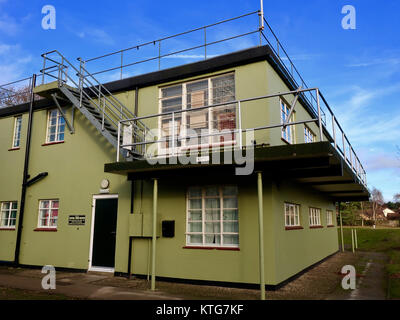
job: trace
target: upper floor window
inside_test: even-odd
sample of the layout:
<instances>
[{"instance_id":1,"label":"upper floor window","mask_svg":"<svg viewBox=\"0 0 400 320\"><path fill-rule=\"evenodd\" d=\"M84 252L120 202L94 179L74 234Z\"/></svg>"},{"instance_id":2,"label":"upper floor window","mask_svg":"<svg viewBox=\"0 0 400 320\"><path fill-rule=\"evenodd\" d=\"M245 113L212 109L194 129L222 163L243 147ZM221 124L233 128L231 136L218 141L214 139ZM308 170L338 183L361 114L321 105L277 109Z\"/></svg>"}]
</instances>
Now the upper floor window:
<instances>
[{"instance_id":1,"label":"upper floor window","mask_svg":"<svg viewBox=\"0 0 400 320\"><path fill-rule=\"evenodd\" d=\"M64 141L65 127L65 120L62 115L58 109L53 109L48 112L47 131L46 139L46 143L59 142Z\"/></svg>"},{"instance_id":2,"label":"upper floor window","mask_svg":"<svg viewBox=\"0 0 400 320\"><path fill-rule=\"evenodd\" d=\"M289 123L294 122L294 113L292 112L289 119L290 110L290 109L283 100L280 100L281 112L281 123L284 124L287 120L289 118L288 124ZM291 144L295 143L295 129L293 125L287 125L284 129L282 126L282 138L287 142Z\"/></svg>"},{"instance_id":3,"label":"upper floor window","mask_svg":"<svg viewBox=\"0 0 400 320\"><path fill-rule=\"evenodd\" d=\"M16 223L17 209L17 202L12 201L14 202L3 202L2 201L1 206L0 227L5 228L15 228Z\"/></svg>"},{"instance_id":4,"label":"upper floor window","mask_svg":"<svg viewBox=\"0 0 400 320\"><path fill-rule=\"evenodd\" d=\"M177 113L163 116L160 121L160 126L163 139L169 140L162 144L162 149L168 149L172 146L171 135L191 138L179 140L178 139L173 142L176 148L185 149L201 145L208 146L212 145L231 144L235 140L236 118L236 104L230 104L209 108L203 108L211 105L229 102L235 100L235 86L234 73L184 83L160 89L160 110L162 113L185 110L186 112ZM223 130L223 133L211 136L209 135Z\"/></svg>"},{"instance_id":5,"label":"upper floor window","mask_svg":"<svg viewBox=\"0 0 400 320\"><path fill-rule=\"evenodd\" d=\"M13 137L12 148L18 148L20 147L21 137L22 116L18 116L14 118L14 128Z\"/></svg>"},{"instance_id":6,"label":"upper floor window","mask_svg":"<svg viewBox=\"0 0 400 320\"><path fill-rule=\"evenodd\" d=\"M41 228L57 228L58 215L59 211L59 200L40 200L39 203L39 216L38 227Z\"/></svg>"},{"instance_id":7,"label":"upper floor window","mask_svg":"<svg viewBox=\"0 0 400 320\"><path fill-rule=\"evenodd\" d=\"M335 225L333 223L333 211L329 210L326 211L327 221L327 226L331 226Z\"/></svg>"},{"instance_id":8,"label":"upper floor window","mask_svg":"<svg viewBox=\"0 0 400 320\"><path fill-rule=\"evenodd\" d=\"M306 125L305 126L304 131L304 135L305 143L312 143L316 141L316 136L310 128Z\"/></svg>"},{"instance_id":9,"label":"upper floor window","mask_svg":"<svg viewBox=\"0 0 400 320\"><path fill-rule=\"evenodd\" d=\"M300 226L300 220L299 205L289 203L286 203L284 204L285 208L285 227L291 227Z\"/></svg>"},{"instance_id":10,"label":"upper floor window","mask_svg":"<svg viewBox=\"0 0 400 320\"><path fill-rule=\"evenodd\" d=\"M310 226L321 226L321 210L317 208L309 208L309 212Z\"/></svg>"},{"instance_id":11,"label":"upper floor window","mask_svg":"<svg viewBox=\"0 0 400 320\"><path fill-rule=\"evenodd\" d=\"M219 247L239 247L239 224L238 211L237 186L209 186L207 187L192 187L188 190L186 243L190 246Z\"/></svg>"}]
</instances>

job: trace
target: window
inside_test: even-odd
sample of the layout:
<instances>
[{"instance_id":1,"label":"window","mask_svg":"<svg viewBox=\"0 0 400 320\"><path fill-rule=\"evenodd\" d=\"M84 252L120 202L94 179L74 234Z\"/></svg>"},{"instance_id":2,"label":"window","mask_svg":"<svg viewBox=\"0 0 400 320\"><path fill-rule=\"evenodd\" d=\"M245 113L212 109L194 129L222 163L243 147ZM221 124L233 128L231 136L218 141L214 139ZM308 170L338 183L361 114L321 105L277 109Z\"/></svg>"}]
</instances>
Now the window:
<instances>
[{"instance_id":1,"label":"window","mask_svg":"<svg viewBox=\"0 0 400 320\"><path fill-rule=\"evenodd\" d=\"M236 129L236 108L235 104L231 104L198 110L197 109L211 105L229 102L235 100L235 90L234 73L185 83L163 88L160 89L160 110L162 113L185 110L186 112L174 114L174 120L172 114L163 116L160 121L160 126L162 138L169 141L161 143L161 149L165 152L172 147L172 136L196 136L200 138L191 138L180 140L174 138L174 148L188 149L202 145L207 146L215 144L219 145L227 143L230 144L235 140L235 135L233 131ZM222 135L205 136L219 131L224 131Z\"/></svg>"},{"instance_id":2,"label":"window","mask_svg":"<svg viewBox=\"0 0 400 320\"><path fill-rule=\"evenodd\" d=\"M12 148L19 148L20 146L21 130L22 120L22 116L16 116L14 122L14 128L13 137Z\"/></svg>"},{"instance_id":3,"label":"window","mask_svg":"<svg viewBox=\"0 0 400 320\"><path fill-rule=\"evenodd\" d=\"M304 132L305 143L312 143L316 141L316 137L315 135L308 126L305 125Z\"/></svg>"},{"instance_id":4,"label":"window","mask_svg":"<svg viewBox=\"0 0 400 320\"><path fill-rule=\"evenodd\" d=\"M57 224L59 208L59 200L41 200L39 203L39 218L38 227L41 228L57 228Z\"/></svg>"},{"instance_id":5,"label":"window","mask_svg":"<svg viewBox=\"0 0 400 320\"><path fill-rule=\"evenodd\" d=\"M300 222L299 205L289 203L285 203L284 205L285 209L285 226L287 227L291 227L300 226Z\"/></svg>"},{"instance_id":6,"label":"window","mask_svg":"<svg viewBox=\"0 0 400 320\"><path fill-rule=\"evenodd\" d=\"M321 210L317 208L310 208L309 210L310 226L321 226L321 220L320 216Z\"/></svg>"},{"instance_id":7,"label":"window","mask_svg":"<svg viewBox=\"0 0 400 320\"><path fill-rule=\"evenodd\" d=\"M335 225L333 223L333 211L329 210L326 211L327 219L327 226L331 226Z\"/></svg>"},{"instance_id":8,"label":"window","mask_svg":"<svg viewBox=\"0 0 400 320\"><path fill-rule=\"evenodd\" d=\"M192 187L188 189L187 218L187 225L186 242L188 246L221 247L239 247L239 241L238 207L237 192L237 186L209 186L207 187Z\"/></svg>"},{"instance_id":9,"label":"window","mask_svg":"<svg viewBox=\"0 0 400 320\"><path fill-rule=\"evenodd\" d=\"M48 119L47 128L46 143L59 142L64 141L65 125L65 120L58 109L53 109L48 112Z\"/></svg>"},{"instance_id":10,"label":"window","mask_svg":"<svg viewBox=\"0 0 400 320\"><path fill-rule=\"evenodd\" d=\"M3 228L11 228L11 229L15 228L16 223L17 209L17 202L3 202L2 201L1 206L0 227Z\"/></svg>"},{"instance_id":11,"label":"window","mask_svg":"<svg viewBox=\"0 0 400 320\"><path fill-rule=\"evenodd\" d=\"M282 137L286 142L291 143L289 144L295 143L295 130L293 125L287 125L284 130L282 126ZM281 100L280 99L281 111L281 122L283 125L288 118L290 112L290 108ZM288 123L294 122L294 111L291 115Z\"/></svg>"}]
</instances>

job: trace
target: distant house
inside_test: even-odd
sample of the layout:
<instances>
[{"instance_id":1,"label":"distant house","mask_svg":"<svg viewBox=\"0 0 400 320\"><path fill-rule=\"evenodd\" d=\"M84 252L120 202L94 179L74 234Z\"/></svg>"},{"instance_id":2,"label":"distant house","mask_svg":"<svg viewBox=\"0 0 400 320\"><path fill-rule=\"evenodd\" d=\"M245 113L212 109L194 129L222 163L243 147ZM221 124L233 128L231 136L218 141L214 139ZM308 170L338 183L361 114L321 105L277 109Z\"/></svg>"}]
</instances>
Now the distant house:
<instances>
[{"instance_id":1,"label":"distant house","mask_svg":"<svg viewBox=\"0 0 400 320\"><path fill-rule=\"evenodd\" d=\"M385 217L386 218L388 218L388 215L396 214L396 212L386 207L385 206L383 210L382 210Z\"/></svg>"}]
</instances>

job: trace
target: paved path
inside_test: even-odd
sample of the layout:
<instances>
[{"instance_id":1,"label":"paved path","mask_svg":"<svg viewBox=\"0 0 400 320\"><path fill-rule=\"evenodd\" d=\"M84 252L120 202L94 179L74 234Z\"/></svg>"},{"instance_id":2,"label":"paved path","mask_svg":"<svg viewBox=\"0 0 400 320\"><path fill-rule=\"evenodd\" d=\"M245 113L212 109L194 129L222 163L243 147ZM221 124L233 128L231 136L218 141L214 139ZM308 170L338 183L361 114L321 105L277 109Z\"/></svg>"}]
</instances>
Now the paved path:
<instances>
[{"instance_id":1,"label":"paved path","mask_svg":"<svg viewBox=\"0 0 400 320\"><path fill-rule=\"evenodd\" d=\"M359 260L355 269L362 270L361 274L357 274L356 286L356 290L345 290L340 288L331 295L327 297L327 299L340 300L385 300L387 295L386 290L387 282L384 268L387 261L387 254L376 252L357 252Z\"/></svg>"},{"instance_id":2,"label":"paved path","mask_svg":"<svg viewBox=\"0 0 400 320\"><path fill-rule=\"evenodd\" d=\"M105 274L57 273L56 290L49 290L49 292L57 294L62 294L66 296L81 299L93 299L100 300L104 299L111 300L175 300L178 298L158 292L153 292L149 290L142 290L120 287L99 285L95 282L105 280L112 277L112 275ZM25 269L17 272L3 269L0 272L0 286L5 287L14 288L39 292L43 292L41 284L42 278L46 274L41 274L40 270L33 270Z\"/></svg>"}]
</instances>

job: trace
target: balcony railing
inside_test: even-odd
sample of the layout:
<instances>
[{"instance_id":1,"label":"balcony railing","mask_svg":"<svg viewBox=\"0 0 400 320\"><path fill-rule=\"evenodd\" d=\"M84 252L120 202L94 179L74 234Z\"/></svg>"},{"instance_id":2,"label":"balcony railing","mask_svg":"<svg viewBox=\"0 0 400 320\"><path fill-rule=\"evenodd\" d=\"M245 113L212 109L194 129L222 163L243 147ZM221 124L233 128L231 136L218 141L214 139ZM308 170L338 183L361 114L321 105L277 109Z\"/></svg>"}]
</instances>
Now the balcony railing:
<instances>
[{"instance_id":1,"label":"balcony railing","mask_svg":"<svg viewBox=\"0 0 400 320\"><path fill-rule=\"evenodd\" d=\"M245 147L252 146L255 141L247 139L245 143L243 139L247 134L261 131L274 132L279 135L279 139L271 138L267 140L257 141L261 144L274 145L280 143L281 131L289 127L313 123L317 124L318 132L314 142L329 141L339 153L363 185L367 187L366 173L358 157L332 111L318 88L309 88L237 100L189 109L153 114L120 121L118 126L119 140L123 142L118 144L117 161L121 160L119 156L121 149L133 150L142 154L144 159L148 159L183 155L192 150L196 152L201 148L212 149L229 148L241 150ZM283 123L282 121L254 127L243 125L243 115L251 113L251 108L269 106L261 102L273 98L309 94L311 91L315 95L317 106L316 116L309 119ZM217 112L224 109L229 111L232 115L230 119L234 124L231 128L216 128L211 123L216 120L211 116L208 127L199 133L193 129L182 120L194 114L198 114L203 111ZM139 132L135 129L137 120L145 123L147 127L155 129L149 131ZM326 108L326 114L332 121L324 123L322 113L322 107ZM170 123L166 130L162 130L160 124L164 119ZM281 108L279 104L273 104L268 107ZM292 106L291 113L295 111L297 103ZM291 143L296 144L299 140L294 139ZM256 104L252 103L257 101L261 103Z\"/></svg>"},{"instance_id":2,"label":"balcony railing","mask_svg":"<svg viewBox=\"0 0 400 320\"><path fill-rule=\"evenodd\" d=\"M9 107L26 103L30 101L30 96L32 84L32 77L26 78L4 84L0 85L0 108ZM35 100L42 98L36 95L35 95Z\"/></svg>"}]
</instances>

